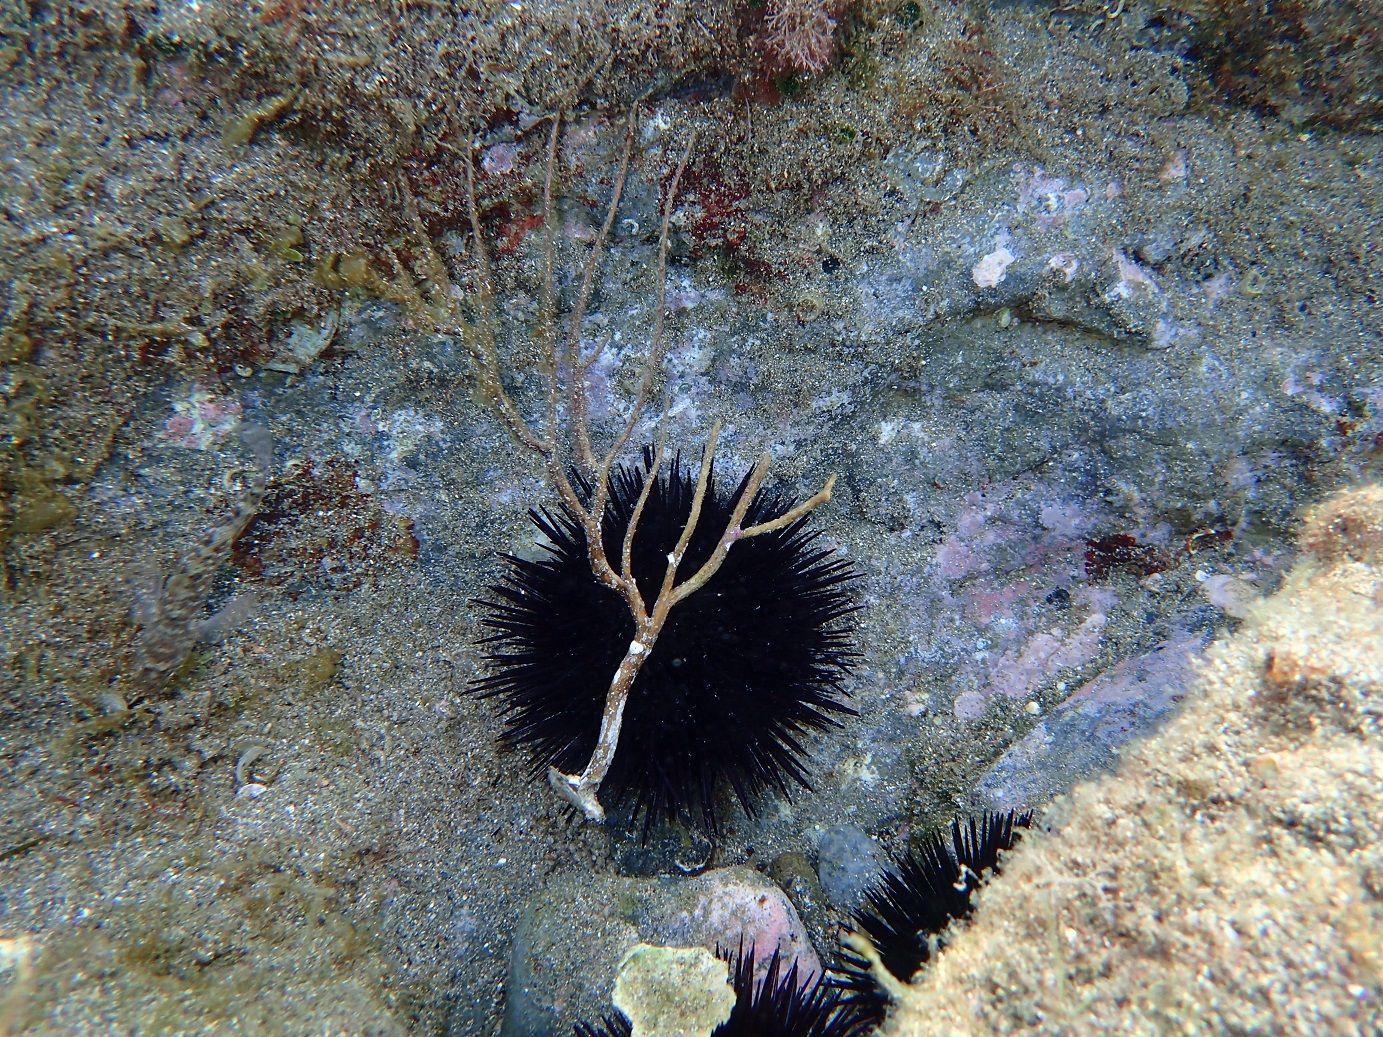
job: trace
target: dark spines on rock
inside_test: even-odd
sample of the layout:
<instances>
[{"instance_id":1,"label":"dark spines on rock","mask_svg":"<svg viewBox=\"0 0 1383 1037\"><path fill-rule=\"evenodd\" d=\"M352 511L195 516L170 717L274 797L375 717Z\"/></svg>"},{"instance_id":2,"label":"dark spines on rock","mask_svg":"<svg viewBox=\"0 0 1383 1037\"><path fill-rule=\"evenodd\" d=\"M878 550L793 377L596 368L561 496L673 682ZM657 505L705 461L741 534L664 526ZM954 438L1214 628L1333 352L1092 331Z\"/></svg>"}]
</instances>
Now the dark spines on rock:
<instances>
[{"instance_id":1,"label":"dark spines on rock","mask_svg":"<svg viewBox=\"0 0 1383 1037\"><path fill-rule=\"evenodd\" d=\"M785 971L780 953L775 950L759 980L755 979L755 958L752 946L729 957L732 986L736 1000L729 1017L712 1032L712 1037L863 1037L872 1030L872 1021L857 1005L848 1002L837 987L820 976L800 976L796 960ZM599 1024L578 1023L574 1029L574 1037L630 1037L632 1028L628 1020L618 1013L606 1016Z\"/></svg>"},{"instance_id":2,"label":"dark spines on rock","mask_svg":"<svg viewBox=\"0 0 1383 1037\"><path fill-rule=\"evenodd\" d=\"M702 588L674 607L630 693L617 752L601 796L649 825L677 817L717 829L716 789L723 782L751 816L765 792L789 797L795 786L808 786L808 735L838 725L837 715L850 714L842 681L854 664L851 583L858 577L854 566L821 542L805 517L782 529L735 542L721 567ZM571 512L534 510L531 517L548 542L537 561L505 555L509 570L483 601L489 673L476 683L481 694L501 701L506 727L502 740L529 753L535 776L551 766L569 774L582 770L595 745L609 682L634 636L627 604L591 573L583 527ZM653 601L690 511L696 476L676 458L661 471L645 505L631 552L631 568L645 600ZM621 466L613 472L602 528L607 557L618 568L623 539L653 459L647 449L641 466ZM701 568L726 528L746 481L729 494L717 489L713 474L702 512L677 574L684 579ZM761 490L749 505L743 527L786 514L794 503L782 494ZM592 487L577 483L589 501Z\"/></svg>"},{"instance_id":3,"label":"dark spines on rock","mask_svg":"<svg viewBox=\"0 0 1383 1037\"><path fill-rule=\"evenodd\" d=\"M943 944L943 934L953 920L967 918L973 911L973 895L987 872L997 870L999 854L1015 846L1021 829L1031 825L1031 812L994 812L953 821L948 832L941 830L911 849L866 892L863 905L854 913L855 928L872 943L886 969L901 982L908 982L920 967L927 963ZM848 991L847 997L878 1022L883 1017L888 999L865 959L853 950L845 949L834 981Z\"/></svg>"}]
</instances>

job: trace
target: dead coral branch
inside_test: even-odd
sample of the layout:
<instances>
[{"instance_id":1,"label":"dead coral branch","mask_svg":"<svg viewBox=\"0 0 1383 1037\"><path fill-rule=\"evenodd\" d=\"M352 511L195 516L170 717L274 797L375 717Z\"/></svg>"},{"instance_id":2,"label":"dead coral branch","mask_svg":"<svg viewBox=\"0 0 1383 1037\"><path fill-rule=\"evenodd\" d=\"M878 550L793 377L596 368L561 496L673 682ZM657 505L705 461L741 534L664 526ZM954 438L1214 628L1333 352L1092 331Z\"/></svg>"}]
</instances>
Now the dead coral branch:
<instances>
[{"instance_id":1,"label":"dead coral branch","mask_svg":"<svg viewBox=\"0 0 1383 1037\"><path fill-rule=\"evenodd\" d=\"M611 201L582 273L571 310L558 321L553 196L562 114L554 115L547 143L542 202L544 238L538 324L533 330L545 385L544 420L539 427L528 421L505 385L497 343L500 331L493 272L477 205L473 160L466 162L466 196L475 249L477 321L457 323L469 351L473 376L483 399L518 444L541 457L547 480L584 531L591 571L601 583L621 596L633 620L635 633L609 684L596 747L580 775L549 769L551 785L592 821L605 818L597 795L617 751L625 706L635 679L675 606L706 585L737 541L787 527L830 498L835 479L832 475L815 495L774 520L743 527L745 515L769 472L769 453L759 457L710 558L693 574L679 574L679 566L696 530L706 498L720 425L715 423L707 436L688 520L672 552L654 601L645 600L631 572L631 554L646 501L657 478L666 443L667 405L657 425L655 450L617 559L608 558L601 527L610 491L610 474L647 409L665 358L666 273L670 224L678 188L694 143L690 139L678 162L662 206L658 246L655 319L631 412L605 451L598 454L592 443L586 375L603 351L603 342L582 352L581 331L626 182L637 114L629 117ZM587 501L574 483L573 470L593 487Z\"/></svg>"}]
</instances>

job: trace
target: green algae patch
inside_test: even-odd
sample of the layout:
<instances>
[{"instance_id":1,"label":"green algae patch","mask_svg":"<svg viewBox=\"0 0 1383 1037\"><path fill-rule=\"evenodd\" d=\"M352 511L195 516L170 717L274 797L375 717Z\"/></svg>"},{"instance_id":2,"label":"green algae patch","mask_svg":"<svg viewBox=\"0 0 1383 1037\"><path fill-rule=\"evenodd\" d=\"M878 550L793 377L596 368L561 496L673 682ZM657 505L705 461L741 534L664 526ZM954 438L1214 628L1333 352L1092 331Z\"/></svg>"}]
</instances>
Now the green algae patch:
<instances>
[{"instance_id":1,"label":"green algae patch","mask_svg":"<svg viewBox=\"0 0 1383 1037\"><path fill-rule=\"evenodd\" d=\"M304 691L310 694L320 693L333 681L339 669L343 654L335 648L323 647L298 663L298 676Z\"/></svg>"},{"instance_id":2,"label":"green algae patch","mask_svg":"<svg viewBox=\"0 0 1383 1037\"><path fill-rule=\"evenodd\" d=\"M354 289L358 291L375 290L380 283L372 268L368 256L361 252L354 251L346 253L330 253L321 258L314 268L313 277L321 287L336 290Z\"/></svg>"},{"instance_id":3,"label":"green algae patch","mask_svg":"<svg viewBox=\"0 0 1383 1037\"><path fill-rule=\"evenodd\" d=\"M68 498L59 492L54 491L43 496L20 503L16 510L10 527L12 532L23 534L41 532L69 525L76 515L76 508Z\"/></svg>"},{"instance_id":4,"label":"green algae patch","mask_svg":"<svg viewBox=\"0 0 1383 1037\"><path fill-rule=\"evenodd\" d=\"M287 262L301 263L305 261L305 257L299 246L303 245L304 237L301 226L290 224L276 232L269 244L269 250L272 255Z\"/></svg>"},{"instance_id":5,"label":"green algae patch","mask_svg":"<svg viewBox=\"0 0 1383 1037\"><path fill-rule=\"evenodd\" d=\"M295 93L284 93L272 97L258 107L242 115L229 119L223 128L222 142L232 147L248 144L261 129L284 112L295 99Z\"/></svg>"}]
</instances>

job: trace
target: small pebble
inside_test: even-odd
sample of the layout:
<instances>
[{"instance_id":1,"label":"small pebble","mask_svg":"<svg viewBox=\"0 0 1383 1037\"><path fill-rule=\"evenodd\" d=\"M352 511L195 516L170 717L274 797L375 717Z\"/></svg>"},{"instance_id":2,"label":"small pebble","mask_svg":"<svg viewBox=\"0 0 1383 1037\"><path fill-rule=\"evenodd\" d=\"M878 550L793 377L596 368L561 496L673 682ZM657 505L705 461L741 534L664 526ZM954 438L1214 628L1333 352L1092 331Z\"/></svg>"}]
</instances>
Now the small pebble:
<instances>
[{"instance_id":1,"label":"small pebble","mask_svg":"<svg viewBox=\"0 0 1383 1037\"><path fill-rule=\"evenodd\" d=\"M822 889L829 901L839 910L852 910L857 906L864 892L875 880L880 870L879 849L867 833L854 825L841 825L830 828L823 832L818 842L818 875Z\"/></svg>"}]
</instances>

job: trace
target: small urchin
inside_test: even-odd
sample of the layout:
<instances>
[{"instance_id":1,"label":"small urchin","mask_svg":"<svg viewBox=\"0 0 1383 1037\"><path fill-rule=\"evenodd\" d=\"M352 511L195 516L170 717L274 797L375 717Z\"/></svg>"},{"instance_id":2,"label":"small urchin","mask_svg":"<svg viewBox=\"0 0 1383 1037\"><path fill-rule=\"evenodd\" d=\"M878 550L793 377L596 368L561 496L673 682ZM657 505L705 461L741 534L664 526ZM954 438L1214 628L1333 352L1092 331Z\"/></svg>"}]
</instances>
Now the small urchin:
<instances>
[{"instance_id":1,"label":"small urchin","mask_svg":"<svg viewBox=\"0 0 1383 1037\"><path fill-rule=\"evenodd\" d=\"M705 585L674 607L630 689L617 750L603 786L611 801L649 826L675 818L717 830L716 789L727 785L748 815L770 789L790 799L793 786L808 787L806 735L838 725L838 715L851 714L843 681L855 663L852 585L859 576L854 566L820 541L805 516L769 533L737 541ZM593 575L583 526L568 508L529 513L546 540L537 560L505 554L508 570L480 605L488 670L474 685L481 695L499 700L504 716L503 742L528 752L534 773L579 771L596 746L608 688L634 634L634 623L623 599ZM642 594L652 601L691 514L697 479L677 457L656 476L637 520L629 566ZM601 529L607 556L615 564L653 464L653 450L645 448L641 465L621 465L612 472ZM682 571L695 572L712 555L748 483L748 475L729 494L716 486L712 470L701 511L683 557ZM786 515L795 503L783 493L760 489L741 520L745 527ZM593 498L590 481L576 480L584 504Z\"/></svg>"},{"instance_id":2,"label":"small urchin","mask_svg":"<svg viewBox=\"0 0 1383 1037\"><path fill-rule=\"evenodd\" d=\"M1000 854L1012 849L1032 820L1032 812L1010 810L954 819L948 832L937 832L908 850L865 894L864 903L854 914L855 929L866 938L879 960L876 966L859 950L846 944L834 983L845 990L845 999L875 1023L882 1022L890 998L876 970L880 965L899 982L905 983L942 948L951 922L970 917L974 910L974 894L988 873L998 873Z\"/></svg>"},{"instance_id":3,"label":"small urchin","mask_svg":"<svg viewBox=\"0 0 1383 1037\"><path fill-rule=\"evenodd\" d=\"M872 1031L872 1020L860 1007L844 999L838 988L822 975L800 975L796 958L784 969L784 957L775 949L761 975L757 974L753 945L736 953L717 952L730 964L730 984L736 1000L728 1018L711 1032L711 1037L864 1037ZM574 1037L632 1037L633 1027L622 1014L607 1015L598 1024L578 1023L573 1029Z\"/></svg>"}]
</instances>

